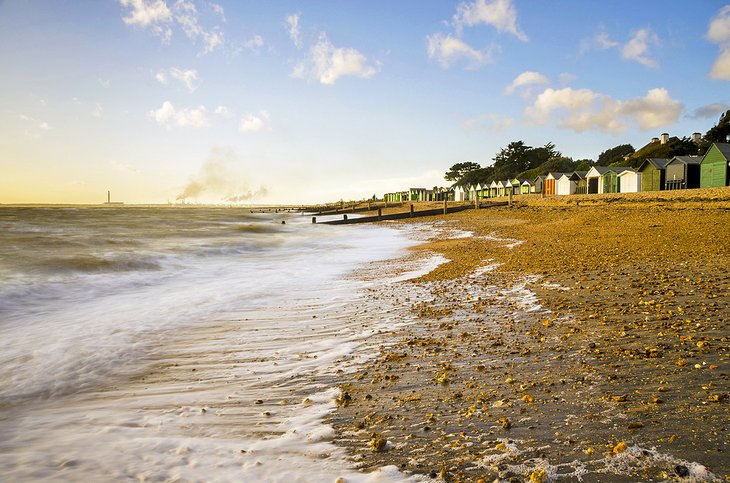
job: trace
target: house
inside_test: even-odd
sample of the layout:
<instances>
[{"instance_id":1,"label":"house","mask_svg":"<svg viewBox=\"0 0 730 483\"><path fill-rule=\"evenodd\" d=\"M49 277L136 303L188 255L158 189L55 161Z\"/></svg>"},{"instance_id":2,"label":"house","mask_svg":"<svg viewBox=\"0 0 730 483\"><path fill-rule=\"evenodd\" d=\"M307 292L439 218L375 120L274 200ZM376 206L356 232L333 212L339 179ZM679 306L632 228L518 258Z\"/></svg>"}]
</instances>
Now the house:
<instances>
[{"instance_id":1,"label":"house","mask_svg":"<svg viewBox=\"0 0 730 483\"><path fill-rule=\"evenodd\" d=\"M572 178L573 173L552 173L555 175L560 175L555 182L555 195L569 195L574 194L577 186L577 182Z\"/></svg>"},{"instance_id":2,"label":"house","mask_svg":"<svg viewBox=\"0 0 730 483\"><path fill-rule=\"evenodd\" d=\"M571 178L576 183L575 194L587 194L587 181L586 177L587 171L576 171L572 173Z\"/></svg>"},{"instance_id":3,"label":"house","mask_svg":"<svg viewBox=\"0 0 730 483\"><path fill-rule=\"evenodd\" d=\"M521 194L529 194L533 192L534 188L534 184L532 181L528 180L524 180L521 184Z\"/></svg>"},{"instance_id":4,"label":"house","mask_svg":"<svg viewBox=\"0 0 730 483\"><path fill-rule=\"evenodd\" d=\"M640 166L637 171L641 174L641 191L657 191L665 189L665 169L670 160L666 158L647 158Z\"/></svg>"},{"instance_id":5,"label":"house","mask_svg":"<svg viewBox=\"0 0 730 483\"><path fill-rule=\"evenodd\" d=\"M730 185L730 143L713 143L704 156L701 162L700 169L700 187L720 187Z\"/></svg>"},{"instance_id":6,"label":"house","mask_svg":"<svg viewBox=\"0 0 730 483\"><path fill-rule=\"evenodd\" d=\"M537 176L533 182L533 191L531 192L538 194L542 194L543 192L544 186L545 176Z\"/></svg>"},{"instance_id":7,"label":"house","mask_svg":"<svg viewBox=\"0 0 730 483\"><path fill-rule=\"evenodd\" d=\"M617 182L618 192L624 193L631 192L637 192L641 191L641 184L642 174L636 171L628 169L617 174Z\"/></svg>"},{"instance_id":8,"label":"house","mask_svg":"<svg viewBox=\"0 0 730 483\"><path fill-rule=\"evenodd\" d=\"M702 161L702 157L698 156L676 156L670 160L665 169L665 190L687 189L700 188L700 165Z\"/></svg>"}]
</instances>

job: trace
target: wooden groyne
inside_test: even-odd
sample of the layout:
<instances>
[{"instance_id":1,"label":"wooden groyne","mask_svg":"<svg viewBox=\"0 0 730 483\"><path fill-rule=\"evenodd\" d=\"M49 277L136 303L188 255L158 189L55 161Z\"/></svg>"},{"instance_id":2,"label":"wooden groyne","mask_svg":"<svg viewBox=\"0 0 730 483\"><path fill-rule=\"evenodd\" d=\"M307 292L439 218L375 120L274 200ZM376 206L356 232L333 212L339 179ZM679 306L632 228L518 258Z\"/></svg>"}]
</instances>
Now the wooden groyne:
<instances>
[{"instance_id":1,"label":"wooden groyne","mask_svg":"<svg viewBox=\"0 0 730 483\"><path fill-rule=\"evenodd\" d=\"M458 212L470 209L476 209L503 206L508 206L509 202L494 202L477 206L469 204L449 207L445 205L443 208L415 211L413 205L410 205L410 211L404 212L386 214L382 214L382 210L378 208L378 214L373 216L368 216L352 218L348 218L347 214L343 214L343 218L321 222L322 224L335 225L376 222L388 220L396 220L413 218L417 217L434 216ZM312 223L317 223L316 217L312 217Z\"/></svg>"}]
</instances>

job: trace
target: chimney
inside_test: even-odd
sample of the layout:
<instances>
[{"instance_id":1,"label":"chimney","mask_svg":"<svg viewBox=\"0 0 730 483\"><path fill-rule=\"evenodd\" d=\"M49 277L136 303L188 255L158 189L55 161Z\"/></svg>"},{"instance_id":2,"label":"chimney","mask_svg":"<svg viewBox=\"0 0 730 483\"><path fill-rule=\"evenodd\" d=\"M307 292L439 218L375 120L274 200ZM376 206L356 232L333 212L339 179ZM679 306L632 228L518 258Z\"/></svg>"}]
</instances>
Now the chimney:
<instances>
[{"instance_id":1,"label":"chimney","mask_svg":"<svg viewBox=\"0 0 730 483\"><path fill-rule=\"evenodd\" d=\"M698 144L701 142L701 133L697 132L696 132L692 134L692 138L691 138L693 143Z\"/></svg>"},{"instance_id":2,"label":"chimney","mask_svg":"<svg viewBox=\"0 0 730 483\"><path fill-rule=\"evenodd\" d=\"M662 133L660 137L661 137L661 144L665 144L668 142L669 138L669 134L667 133Z\"/></svg>"}]
</instances>

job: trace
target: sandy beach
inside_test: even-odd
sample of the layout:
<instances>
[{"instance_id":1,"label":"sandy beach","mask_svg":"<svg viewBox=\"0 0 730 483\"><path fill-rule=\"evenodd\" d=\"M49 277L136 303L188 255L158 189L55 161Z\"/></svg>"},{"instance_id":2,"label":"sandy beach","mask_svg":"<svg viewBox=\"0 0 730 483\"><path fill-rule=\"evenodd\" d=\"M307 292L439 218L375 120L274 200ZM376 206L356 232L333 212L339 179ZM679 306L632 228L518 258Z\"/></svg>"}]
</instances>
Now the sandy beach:
<instances>
[{"instance_id":1,"label":"sandy beach","mask_svg":"<svg viewBox=\"0 0 730 483\"><path fill-rule=\"evenodd\" d=\"M415 219L412 225L440 227L408 256L417 257L440 255L449 260L427 275L372 294L415 315L416 323L382 336L380 355L356 373L342 376L340 407L331 417L339 444L345 446L358 466L366 471L386 465L448 481L730 481L730 292L730 187L716 190L561 197L557 198L517 197L513 206L468 211L443 217ZM472 236L443 237L443 229L471 232Z\"/></svg>"}]
</instances>

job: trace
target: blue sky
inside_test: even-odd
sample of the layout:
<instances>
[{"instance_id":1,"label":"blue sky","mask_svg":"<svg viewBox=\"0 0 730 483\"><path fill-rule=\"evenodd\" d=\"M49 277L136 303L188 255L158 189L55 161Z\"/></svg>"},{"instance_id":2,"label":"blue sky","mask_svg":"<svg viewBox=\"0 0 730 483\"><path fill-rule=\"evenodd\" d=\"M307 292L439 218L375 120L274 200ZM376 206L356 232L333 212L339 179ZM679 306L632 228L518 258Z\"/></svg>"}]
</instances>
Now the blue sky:
<instances>
[{"instance_id":1,"label":"blue sky","mask_svg":"<svg viewBox=\"0 0 730 483\"><path fill-rule=\"evenodd\" d=\"M442 174L455 162L474 161L487 166L499 149L518 139L536 147L552 141L565 156L595 159L602 150L627 142L638 148L663 131L680 137L707 131L730 106L730 5L725 1L525 1L521 0L237 2L202 0L34 1L4 0L0 8L0 202L91 203L105 200L107 190L127 203L162 203L184 197L189 202L297 203L360 198L395 190L446 184Z\"/></svg>"}]
</instances>

